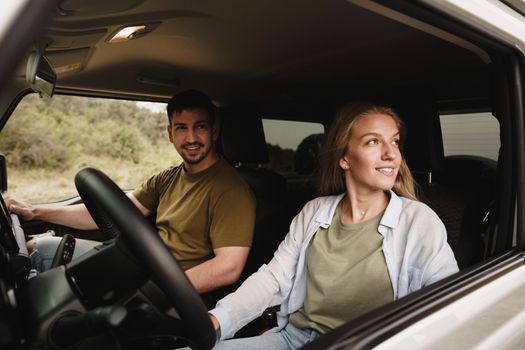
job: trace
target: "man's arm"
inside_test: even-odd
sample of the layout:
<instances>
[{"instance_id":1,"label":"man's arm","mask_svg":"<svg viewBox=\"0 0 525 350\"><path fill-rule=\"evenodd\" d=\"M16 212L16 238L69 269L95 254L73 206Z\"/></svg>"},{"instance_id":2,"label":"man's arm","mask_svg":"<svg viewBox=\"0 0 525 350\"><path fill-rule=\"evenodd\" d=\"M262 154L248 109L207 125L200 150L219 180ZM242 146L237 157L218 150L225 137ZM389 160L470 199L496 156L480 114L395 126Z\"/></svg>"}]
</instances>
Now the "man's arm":
<instances>
[{"instance_id":1,"label":"man's arm","mask_svg":"<svg viewBox=\"0 0 525 350\"><path fill-rule=\"evenodd\" d=\"M52 223L85 230L92 229L96 229L97 227L86 208L83 204L81 204L66 206L48 207L42 206L34 206L10 197L6 197L6 203L9 209L12 213L16 214L26 221L36 220L37 219Z\"/></svg>"},{"instance_id":2,"label":"man's arm","mask_svg":"<svg viewBox=\"0 0 525 350\"><path fill-rule=\"evenodd\" d=\"M131 201L139 210L144 216L147 216L151 214L151 211L141 204L137 198L131 193L126 194Z\"/></svg>"},{"instance_id":3,"label":"man's arm","mask_svg":"<svg viewBox=\"0 0 525 350\"><path fill-rule=\"evenodd\" d=\"M234 283L238 280L241 274L248 256L250 247L241 247L233 246L231 247L223 247L214 249L215 257L186 271L187 276L198 293L204 293L218 288L227 285Z\"/></svg>"},{"instance_id":4,"label":"man's arm","mask_svg":"<svg viewBox=\"0 0 525 350\"><path fill-rule=\"evenodd\" d=\"M56 224L83 230L97 229L97 226L84 204L80 204L67 206L48 207L40 206L33 206L24 202L15 199L11 197L6 197L6 204L11 212L20 216L23 220L28 221L37 219ZM143 215L147 215L151 212L146 208L129 192L128 196L130 199Z\"/></svg>"}]
</instances>

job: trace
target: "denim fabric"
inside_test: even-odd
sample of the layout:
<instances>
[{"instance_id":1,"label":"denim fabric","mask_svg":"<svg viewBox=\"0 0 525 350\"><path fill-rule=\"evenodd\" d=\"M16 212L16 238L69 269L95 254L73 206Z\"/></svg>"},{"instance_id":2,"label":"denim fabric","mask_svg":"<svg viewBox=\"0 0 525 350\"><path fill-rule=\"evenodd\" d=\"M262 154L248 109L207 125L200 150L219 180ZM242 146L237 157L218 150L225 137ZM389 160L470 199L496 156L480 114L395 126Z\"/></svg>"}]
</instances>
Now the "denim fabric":
<instances>
[{"instance_id":1,"label":"denim fabric","mask_svg":"<svg viewBox=\"0 0 525 350\"><path fill-rule=\"evenodd\" d=\"M269 332L262 335L248 338L240 338L221 341L217 343L213 350L241 350L245 349L256 350L265 350L269 349L276 350L288 350L299 349L307 343L312 341L320 336L320 333L312 329L301 329L289 324L285 328L278 332Z\"/></svg>"}]
</instances>

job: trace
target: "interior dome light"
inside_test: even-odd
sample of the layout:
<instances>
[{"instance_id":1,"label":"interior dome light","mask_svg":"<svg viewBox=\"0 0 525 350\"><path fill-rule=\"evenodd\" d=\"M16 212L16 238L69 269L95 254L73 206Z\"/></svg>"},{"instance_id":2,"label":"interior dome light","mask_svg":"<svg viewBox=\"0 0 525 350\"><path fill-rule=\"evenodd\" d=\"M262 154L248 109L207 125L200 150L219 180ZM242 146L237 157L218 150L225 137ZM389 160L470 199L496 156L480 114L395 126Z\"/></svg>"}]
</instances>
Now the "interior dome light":
<instances>
[{"instance_id":1,"label":"interior dome light","mask_svg":"<svg viewBox=\"0 0 525 350\"><path fill-rule=\"evenodd\" d=\"M146 25L140 25L136 26L131 26L125 27L121 29L115 34L110 38L109 42L111 43L115 43L128 41L134 38L141 36L141 34L145 33L146 29Z\"/></svg>"}]
</instances>

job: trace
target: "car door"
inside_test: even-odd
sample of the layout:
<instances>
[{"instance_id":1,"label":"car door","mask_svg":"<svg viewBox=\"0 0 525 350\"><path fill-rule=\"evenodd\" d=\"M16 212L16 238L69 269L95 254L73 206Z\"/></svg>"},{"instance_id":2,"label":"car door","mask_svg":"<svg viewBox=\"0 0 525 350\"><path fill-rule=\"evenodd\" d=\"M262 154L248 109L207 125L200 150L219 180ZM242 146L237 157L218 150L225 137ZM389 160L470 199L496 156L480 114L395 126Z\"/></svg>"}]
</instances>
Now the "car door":
<instances>
[{"instance_id":1,"label":"car door","mask_svg":"<svg viewBox=\"0 0 525 350\"><path fill-rule=\"evenodd\" d=\"M307 345L303 349L366 349L374 347L380 349L464 349L469 348L492 349L524 348L525 340L523 333L525 300L522 292L525 280L525 270L523 252L525 235L524 178L525 149L524 142L523 78L525 35L525 20L522 5L514 6L515 2L479 1L475 2L465 1L420 1L416 4L396 2L377 1L364 3L370 10L393 16L406 23L421 21L460 38L488 54L492 68L493 111L501 124L497 188L498 203L491 214L498 213L499 219L492 231L492 240L487 252L487 260L464 270L457 274L374 311L345 325Z\"/></svg>"}]
</instances>

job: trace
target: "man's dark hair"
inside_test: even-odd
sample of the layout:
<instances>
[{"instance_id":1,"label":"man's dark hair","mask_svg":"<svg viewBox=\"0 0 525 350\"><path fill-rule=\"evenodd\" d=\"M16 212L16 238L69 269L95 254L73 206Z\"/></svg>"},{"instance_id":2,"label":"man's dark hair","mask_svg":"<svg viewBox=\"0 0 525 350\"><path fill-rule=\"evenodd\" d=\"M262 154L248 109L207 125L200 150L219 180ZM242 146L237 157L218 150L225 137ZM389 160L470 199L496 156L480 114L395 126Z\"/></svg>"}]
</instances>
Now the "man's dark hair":
<instances>
[{"instance_id":1,"label":"man's dark hair","mask_svg":"<svg viewBox=\"0 0 525 350\"><path fill-rule=\"evenodd\" d=\"M207 112L210 120L210 124L213 125L215 120L215 113L213 104L208 96L201 92L197 90L185 90L174 95L167 104L167 108L168 120L170 124L173 113L180 113L185 110L201 109Z\"/></svg>"}]
</instances>

